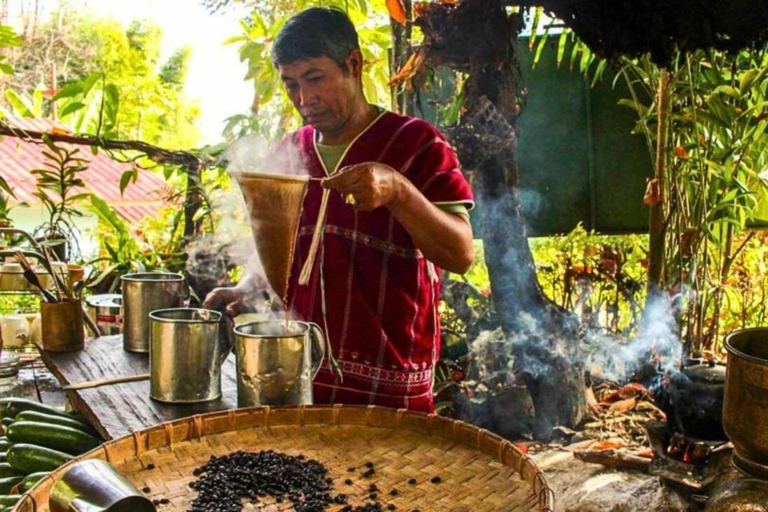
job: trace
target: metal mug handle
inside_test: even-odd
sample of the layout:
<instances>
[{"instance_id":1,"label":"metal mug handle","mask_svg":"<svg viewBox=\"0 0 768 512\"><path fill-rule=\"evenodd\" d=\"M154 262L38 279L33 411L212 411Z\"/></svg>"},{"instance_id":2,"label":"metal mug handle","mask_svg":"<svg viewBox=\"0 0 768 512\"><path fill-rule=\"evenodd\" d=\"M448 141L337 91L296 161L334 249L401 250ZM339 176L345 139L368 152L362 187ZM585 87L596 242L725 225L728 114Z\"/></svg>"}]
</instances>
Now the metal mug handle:
<instances>
[{"instance_id":1,"label":"metal mug handle","mask_svg":"<svg viewBox=\"0 0 768 512\"><path fill-rule=\"evenodd\" d=\"M320 369L326 350L326 340L323 331L318 324L311 322L306 322L310 329L309 333L312 345L311 344L312 352L312 367L311 372L313 381Z\"/></svg>"}]
</instances>

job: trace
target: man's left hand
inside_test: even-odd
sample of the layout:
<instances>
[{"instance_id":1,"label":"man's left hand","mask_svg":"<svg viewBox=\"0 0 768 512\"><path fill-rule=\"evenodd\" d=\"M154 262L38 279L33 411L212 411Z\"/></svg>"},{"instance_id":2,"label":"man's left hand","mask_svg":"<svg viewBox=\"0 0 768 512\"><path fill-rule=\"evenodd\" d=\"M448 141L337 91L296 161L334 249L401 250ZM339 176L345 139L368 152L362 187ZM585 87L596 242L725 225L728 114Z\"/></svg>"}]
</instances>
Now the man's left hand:
<instances>
[{"instance_id":1,"label":"man's left hand","mask_svg":"<svg viewBox=\"0 0 768 512\"><path fill-rule=\"evenodd\" d=\"M324 188L338 191L348 204L361 211L370 211L397 200L403 185L404 178L391 167L377 162L367 162L342 168L332 176L323 180L322 184Z\"/></svg>"}]
</instances>

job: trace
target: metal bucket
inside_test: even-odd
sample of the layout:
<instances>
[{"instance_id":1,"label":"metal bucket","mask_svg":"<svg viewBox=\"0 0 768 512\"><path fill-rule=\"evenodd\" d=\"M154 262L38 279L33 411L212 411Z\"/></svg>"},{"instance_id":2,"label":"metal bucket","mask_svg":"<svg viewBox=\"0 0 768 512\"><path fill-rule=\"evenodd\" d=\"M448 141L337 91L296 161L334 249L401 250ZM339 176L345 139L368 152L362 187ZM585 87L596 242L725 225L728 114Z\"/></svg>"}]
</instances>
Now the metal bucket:
<instances>
[{"instance_id":1,"label":"metal bucket","mask_svg":"<svg viewBox=\"0 0 768 512\"><path fill-rule=\"evenodd\" d=\"M101 295L95 295L87 299L88 313L97 325L103 335L114 335L122 333L123 327L123 302L122 295L118 294L105 294Z\"/></svg>"},{"instance_id":2,"label":"metal bucket","mask_svg":"<svg viewBox=\"0 0 768 512\"><path fill-rule=\"evenodd\" d=\"M49 503L52 512L154 512L156 508L149 499L144 496L107 461L95 459L90 459L73 464L61 477L53 487Z\"/></svg>"},{"instance_id":3,"label":"metal bucket","mask_svg":"<svg viewBox=\"0 0 768 512\"><path fill-rule=\"evenodd\" d=\"M151 329L150 372L150 397L155 400L172 403L190 403L214 400L221 396L221 366L232 348L224 345L219 335L219 324L223 314L212 310L188 308L158 310L150 313Z\"/></svg>"},{"instance_id":4,"label":"metal bucket","mask_svg":"<svg viewBox=\"0 0 768 512\"><path fill-rule=\"evenodd\" d=\"M319 369L325 353L325 341L322 331L316 324L295 321L272 320L246 323L234 328L237 369L238 407L290 405L309 405L313 404L312 382Z\"/></svg>"},{"instance_id":5,"label":"metal bucket","mask_svg":"<svg viewBox=\"0 0 768 512\"><path fill-rule=\"evenodd\" d=\"M188 294L188 290L184 278L181 274L167 273L136 273L121 276L122 297L124 312L123 342L125 351L145 353L149 351L149 313L156 310L181 307Z\"/></svg>"},{"instance_id":6,"label":"metal bucket","mask_svg":"<svg viewBox=\"0 0 768 512\"><path fill-rule=\"evenodd\" d=\"M768 478L768 429L764 426L768 425L768 328L753 328L734 332L727 336L725 342L728 357L723 414L723 425L726 433L734 446L733 462L738 468L746 473L763 478Z\"/></svg>"}]
</instances>

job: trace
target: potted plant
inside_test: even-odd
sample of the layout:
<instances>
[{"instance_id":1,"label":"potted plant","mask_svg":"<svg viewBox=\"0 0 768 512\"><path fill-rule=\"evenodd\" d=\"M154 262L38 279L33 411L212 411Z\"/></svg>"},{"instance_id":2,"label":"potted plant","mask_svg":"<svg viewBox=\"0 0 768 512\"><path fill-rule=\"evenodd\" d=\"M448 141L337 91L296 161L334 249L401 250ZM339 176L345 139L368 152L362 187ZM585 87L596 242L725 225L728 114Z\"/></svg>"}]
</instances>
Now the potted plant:
<instances>
[{"instance_id":1,"label":"potted plant","mask_svg":"<svg viewBox=\"0 0 768 512\"><path fill-rule=\"evenodd\" d=\"M48 213L48 221L39 226L35 233L42 245L50 246L60 261L68 261L76 230L72 218L83 216L75 205L79 200L89 197L90 193L78 191L84 189L85 184L79 174L87 169L87 161L77 156L80 150L76 148L70 149L56 145L50 137L43 135L43 140L48 150L42 152L45 157L44 168L31 170L31 174L37 176L35 196L41 200Z\"/></svg>"}]
</instances>

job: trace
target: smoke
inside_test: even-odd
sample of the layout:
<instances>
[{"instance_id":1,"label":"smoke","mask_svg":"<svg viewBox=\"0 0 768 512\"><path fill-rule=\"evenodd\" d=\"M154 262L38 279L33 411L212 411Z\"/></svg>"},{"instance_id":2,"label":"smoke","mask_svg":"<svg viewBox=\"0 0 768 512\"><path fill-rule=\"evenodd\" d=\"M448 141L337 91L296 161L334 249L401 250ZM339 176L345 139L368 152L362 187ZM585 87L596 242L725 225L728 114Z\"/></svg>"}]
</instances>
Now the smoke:
<instances>
[{"instance_id":1,"label":"smoke","mask_svg":"<svg viewBox=\"0 0 768 512\"><path fill-rule=\"evenodd\" d=\"M682 344L678 335L677 318L681 314L679 296L657 295L649 299L638 326L636 335L628 342L606 333L594 330L587 333L586 344L588 353L587 366L591 374L618 382L626 382L638 372L644 364L653 364L666 372L676 372L683 355Z\"/></svg>"},{"instance_id":2,"label":"smoke","mask_svg":"<svg viewBox=\"0 0 768 512\"><path fill-rule=\"evenodd\" d=\"M291 176L308 176L309 172L306 161L297 145L292 138L287 138L277 144L271 144L264 137L254 134L250 134L234 141L223 154L223 158L227 163L227 172L234 177L238 175L252 173L275 174Z\"/></svg>"}]
</instances>

